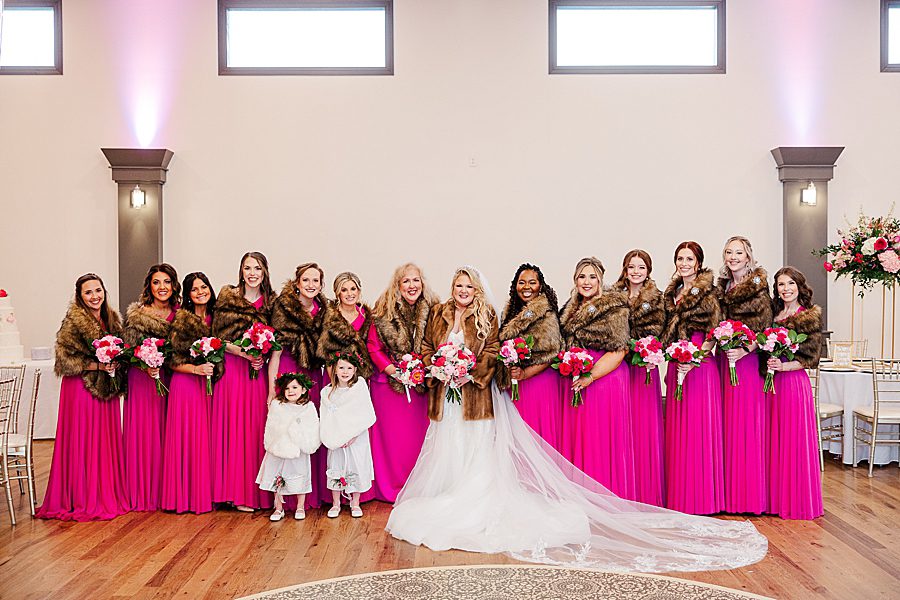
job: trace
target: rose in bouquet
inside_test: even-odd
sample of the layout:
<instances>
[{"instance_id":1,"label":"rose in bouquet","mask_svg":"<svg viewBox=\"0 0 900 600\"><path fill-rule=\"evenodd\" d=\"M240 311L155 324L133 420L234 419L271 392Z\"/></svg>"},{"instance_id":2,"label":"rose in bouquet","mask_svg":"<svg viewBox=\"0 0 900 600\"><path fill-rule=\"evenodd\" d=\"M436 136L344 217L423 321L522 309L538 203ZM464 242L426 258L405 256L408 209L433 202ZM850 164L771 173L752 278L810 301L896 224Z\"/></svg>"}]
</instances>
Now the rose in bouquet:
<instances>
[{"instance_id":1,"label":"rose in bouquet","mask_svg":"<svg viewBox=\"0 0 900 600\"><path fill-rule=\"evenodd\" d=\"M571 376L573 380L573 384L582 376L590 372L594 365L594 359L587 350L579 347L572 347L567 350L561 351L553 361L550 366L556 370L563 376ZM575 390L571 403L572 407L579 407L583 402L581 390Z\"/></svg>"},{"instance_id":2,"label":"rose in bouquet","mask_svg":"<svg viewBox=\"0 0 900 600\"><path fill-rule=\"evenodd\" d=\"M427 376L436 379L447 386L446 399L461 405L462 397L460 387L472 379L471 372L476 367L476 358L473 352L464 345L458 345L451 342L446 342L438 347L432 358L432 363L428 370Z\"/></svg>"},{"instance_id":3,"label":"rose in bouquet","mask_svg":"<svg viewBox=\"0 0 900 600\"><path fill-rule=\"evenodd\" d=\"M766 329L757 335L757 342L761 351L766 353L773 358L785 357L789 360L793 360L795 352L799 349L799 345L806 340L808 336L782 327L774 327ZM764 384L764 393L770 392L775 393L774 386L774 370L768 367Z\"/></svg>"},{"instance_id":4,"label":"rose in bouquet","mask_svg":"<svg viewBox=\"0 0 900 600\"><path fill-rule=\"evenodd\" d=\"M413 353L407 353L402 356L393 375L404 387L408 403L412 403L409 388L423 384L425 380L426 374L425 366L421 354Z\"/></svg>"},{"instance_id":5,"label":"rose in bouquet","mask_svg":"<svg viewBox=\"0 0 900 600\"><path fill-rule=\"evenodd\" d=\"M534 345L534 340L533 336L529 335L525 337L519 337L503 342L498 355L498 359L508 368L514 366L519 366L531 358L531 350ZM511 379L511 385L512 401L518 401L520 397L518 383L517 379Z\"/></svg>"},{"instance_id":6,"label":"rose in bouquet","mask_svg":"<svg viewBox=\"0 0 900 600\"><path fill-rule=\"evenodd\" d=\"M666 357L667 361L682 364L691 364L699 366L706 353L689 340L678 340L670 344L666 349ZM677 377L677 384L675 392L675 399L679 401L683 398L683 386L686 374L678 370Z\"/></svg>"},{"instance_id":7,"label":"rose in bouquet","mask_svg":"<svg viewBox=\"0 0 900 600\"><path fill-rule=\"evenodd\" d=\"M726 351L734 349L742 349L747 350L752 343L756 340L756 334L739 320L723 320L708 334L707 339L713 341L722 349ZM729 358L729 365L730 385L737 386L739 382L736 371L736 363Z\"/></svg>"},{"instance_id":8,"label":"rose in bouquet","mask_svg":"<svg viewBox=\"0 0 900 600\"><path fill-rule=\"evenodd\" d=\"M122 339L113 335L106 335L98 339L93 340L92 345L95 349L95 355L99 363L106 365L120 360L127 359L127 350L131 347L124 343ZM106 371L111 378L115 378L115 372ZM114 387L118 390L118 384Z\"/></svg>"},{"instance_id":9,"label":"rose in bouquet","mask_svg":"<svg viewBox=\"0 0 900 600\"><path fill-rule=\"evenodd\" d=\"M240 348L245 353L254 358L267 355L273 350L281 350L282 348L276 339L274 328L260 322L256 322L250 328L246 330L241 338L233 343ZM255 369L251 363L250 370L250 379L256 379L259 374L259 370Z\"/></svg>"},{"instance_id":10,"label":"rose in bouquet","mask_svg":"<svg viewBox=\"0 0 900 600\"><path fill-rule=\"evenodd\" d=\"M140 344L130 349L129 354L130 362L138 366L143 369L160 369L171 352L171 345L167 340L159 338L149 337L142 340ZM158 372L154 377L156 385L157 392L161 397L167 394L168 390L160 379Z\"/></svg>"},{"instance_id":11,"label":"rose in bouquet","mask_svg":"<svg viewBox=\"0 0 900 600\"><path fill-rule=\"evenodd\" d=\"M190 348L190 355L193 360L193 364L201 365L209 363L214 364L220 363L224 360L225 344L221 339L214 337L202 337L194 342ZM206 375L206 395L212 395L212 375Z\"/></svg>"},{"instance_id":12,"label":"rose in bouquet","mask_svg":"<svg viewBox=\"0 0 900 600\"><path fill-rule=\"evenodd\" d=\"M651 385L651 372L652 368L660 366L666 362L665 355L662 344L656 336L649 335L639 339L633 339L629 341L629 346L632 352L630 364L634 366L644 367L646 370L645 385Z\"/></svg>"}]
</instances>

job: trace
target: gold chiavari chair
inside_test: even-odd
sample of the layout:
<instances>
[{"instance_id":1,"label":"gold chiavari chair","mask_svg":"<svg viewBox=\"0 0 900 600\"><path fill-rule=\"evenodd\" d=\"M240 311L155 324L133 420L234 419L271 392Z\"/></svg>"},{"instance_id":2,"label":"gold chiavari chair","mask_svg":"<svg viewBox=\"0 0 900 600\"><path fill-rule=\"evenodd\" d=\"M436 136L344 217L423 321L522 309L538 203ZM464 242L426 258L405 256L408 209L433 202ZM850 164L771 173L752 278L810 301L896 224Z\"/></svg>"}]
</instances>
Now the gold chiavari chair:
<instances>
[{"instance_id":1,"label":"gold chiavari chair","mask_svg":"<svg viewBox=\"0 0 900 600\"><path fill-rule=\"evenodd\" d=\"M818 366L814 369L806 369L811 385L816 409L819 451L820 457L820 469L824 472L824 460L825 444L830 442L843 440L843 422L844 408L838 404L820 403L820 371Z\"/></svg>"},{"instance_id":2,"label":"gold chiavari chair","mask_svg":"<svg viewBox=\"0 0 900 600\"><path fill-rule=\"evenodd\" d=\"M878 432L878 425L900 425L900 359L869 359L873 377L873 406L856 408L853 412L853 465L857 464L856 454L857 446L862 444L869 446L869 477L873 476L874 461L876 447L880 445L900 445L900 433ZM870 429L866 429L863 424L869 425Z\"/></svg>"}]
</instances>

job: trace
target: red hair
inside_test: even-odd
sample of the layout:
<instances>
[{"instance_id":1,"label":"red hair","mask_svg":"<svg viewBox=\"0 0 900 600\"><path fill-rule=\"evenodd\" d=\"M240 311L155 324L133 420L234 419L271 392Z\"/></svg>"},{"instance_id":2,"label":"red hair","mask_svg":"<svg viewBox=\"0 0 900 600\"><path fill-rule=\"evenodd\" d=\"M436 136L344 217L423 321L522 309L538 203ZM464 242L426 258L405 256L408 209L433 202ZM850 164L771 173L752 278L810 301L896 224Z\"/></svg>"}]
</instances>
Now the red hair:
<instances>
[{"instance_id":1,"label":"red hair","mask_svg":"<svg viewBox=\"0 0 900 600\"><path fill-rule=\"evenodd\" d=\"M694 255L698 263L697 268L699 272L703 267L704 253L701 246L696 241L684 241L676 247L673 258L673 263L677 263L678 253L683 249L689 249Z\"/></svg>"}]
</instances>

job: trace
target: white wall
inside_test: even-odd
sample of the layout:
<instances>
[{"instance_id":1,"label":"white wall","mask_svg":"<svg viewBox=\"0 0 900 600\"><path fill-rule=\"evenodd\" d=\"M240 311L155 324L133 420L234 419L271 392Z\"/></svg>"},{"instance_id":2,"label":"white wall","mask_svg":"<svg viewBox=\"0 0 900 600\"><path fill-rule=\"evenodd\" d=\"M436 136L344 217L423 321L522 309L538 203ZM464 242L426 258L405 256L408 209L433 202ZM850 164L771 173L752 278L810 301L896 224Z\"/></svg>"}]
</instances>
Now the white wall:
<instances>
[{"instance_id":1,"label":"white wall","mask_svg":"<svg viewBox=\"0 0 900 600\"><path fill-rule=\"evenodd\" d=\"M279 286L298 262L314 259L324 264L327 279L348 268L361 274L367 300L374 301L397 262L419 260L440 294L446 294L453 266L469 261L481 267L502 295L516 266L524 260L540 263L561 295L567 294L573 265L582 255L595 254L615 273L624 251L639 245L657 260L657 280L668 279L672 248L684 238L699 240L716 268L723 239L738 232L750 236L760 262L774 272L782 258L781 188L769 150L780 145L846 145L829 191L831 229L862 205L868 213L884 212L897 197L900 75L878 72L878 0L729 0L727 75L548 76L546 0L395 0L395 75L391 77L218 77L216 50L216 2L79 0L64 3L64 77L0 76L1 285L12 293L26 346L50 344L78 274L93 269L116 290L116 190L99 147L167 147L175 152L165 190L165 258L181 271L206 270L216 286L234 281L239 257L247 248L265 251ZM846 336L850 290L840 283L831 289L831 327Z\"/></svg>"}]
</instances>

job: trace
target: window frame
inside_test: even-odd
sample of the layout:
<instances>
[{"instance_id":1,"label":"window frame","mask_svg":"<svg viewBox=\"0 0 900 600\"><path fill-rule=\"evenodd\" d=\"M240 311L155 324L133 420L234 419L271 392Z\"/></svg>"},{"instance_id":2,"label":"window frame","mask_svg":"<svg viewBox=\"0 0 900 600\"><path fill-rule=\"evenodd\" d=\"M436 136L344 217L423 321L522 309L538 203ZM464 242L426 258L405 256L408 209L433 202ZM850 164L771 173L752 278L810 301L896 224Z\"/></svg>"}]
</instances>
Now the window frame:
<instances>
[{"instance_id":1,"label":"window frame","mask_svg":"<svg viewBox=\"0 0 900 600\"><path fill-rule=\"evenodd\" d=\"M218 0L218 75L289 76L298 76L321 75L329 76L346 75L356 76L363 75L394 75L393 0L336 0L332 1L300 0ZM365 8L382 8L385 12L385 67L227 67L227 9L256 9L263 10L294 9L306 9Z\"/></svg>"},{"instance_id":2,"label":"window frame","mask_svg":"<svg viewBox=\"0 0 900 600\"><path fill-rule=\"evenodd\" d=\"M63 42L62 19L62 0L4 0L4 10L23 8L52 8L54 12L54 66L0 66L0 75L63 75Z\"/></svg>"},{"instance_id":3,"label":"window frame","mask_svg":"<svg viewBox=\"0 0 900 600\"><path fill-rule=\"evenodd\" d=\"M549 74L726 74L726 0L721 0L549 0ZM715 6L717 13L717 64L710 66L671 65L656 65L634 66L630 65L610 66L557 66L557 8L578 7L620 7L624 8L635 7L689 7Z\"/></svg>"},{"instance_id":4,"label":"window frame","mask_svg":"<svg viewBox=\"0 0 900 600\"><path fill-rule=\"evenodd\" d=\"M881 72L900 72L900 63L889 63L889 8L895 8L900 9L900 0L881 0L880 23L880 27L881 31L880 40ZM896 25L900 27L900 22Z\"/></svg>"}]
</instances>

